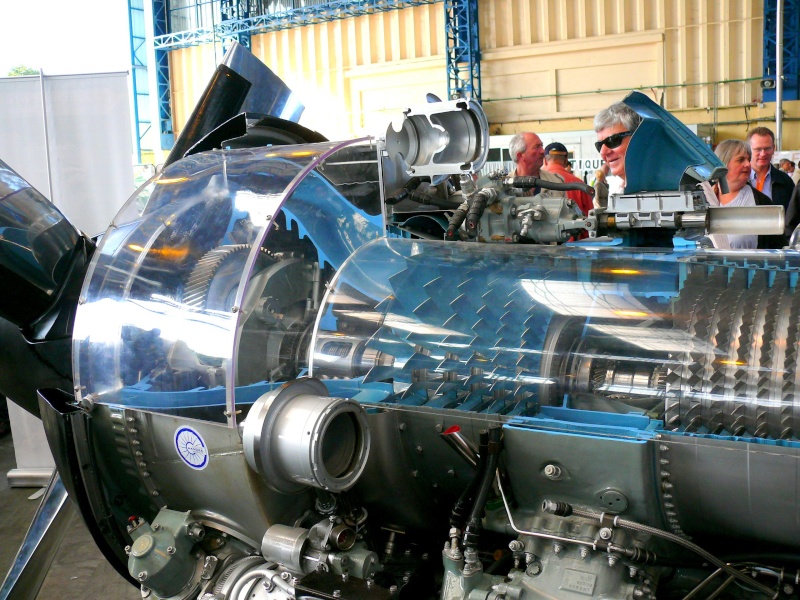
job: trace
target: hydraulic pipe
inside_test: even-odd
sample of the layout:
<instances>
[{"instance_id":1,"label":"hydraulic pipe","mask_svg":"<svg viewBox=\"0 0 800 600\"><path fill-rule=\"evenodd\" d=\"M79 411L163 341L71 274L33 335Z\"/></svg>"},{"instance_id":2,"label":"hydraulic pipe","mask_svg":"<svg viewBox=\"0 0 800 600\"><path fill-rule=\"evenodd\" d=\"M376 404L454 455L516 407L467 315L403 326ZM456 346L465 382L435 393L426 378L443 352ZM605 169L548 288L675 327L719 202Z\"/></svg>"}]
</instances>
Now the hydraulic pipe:
<instances>
[{"instance_id":1,"label":"hydraulic pipe","mask_svg":"<svg viewBox=\"0 0 800 600\"><path fill-rule=\"evenodd\" d=\"M477 470L474 476L468 485L464 490L451 511L450 523L452 527L462 529L464 525L465 512L466 512L468 503L474 499L475 493L479 485L485 478L486 474L489 437L486 431L480 432L480 449L478 452ZM443 439L447 440L449 436L443 435Z\"/></svg>"},{"instance_id":2,"label":"hydraulic pipe","mask_svg":"<svg viewBox=\"0 0 800 600\"><path fill-rule=\"evenodd\" d=\"M593 197L595 192L593 187L581 182L576 182L562 183L549 181L530 176L520 176L516 177L509 177L502 179L503 185L524 189L540 188L558 191L582 191Z\"/></svg>"},{"instance_id":3,"label":"hydraulic pipe","mask_svg":"<svg viewBox=\"0 0 800 600\"><path fill-rule=\"evenodd\" d=\"M482 475L473 506L466 525L463 538L465 547L477 548L482 526L482 517L499 463L502 441L502 427L494 427L489 432L488 456L485 471Z\"/></svg>"},{"instance_id":4,"label":"hydraulic pipe","mask_svg":"<svg viewBox=\"0 0 800 600\"><path fill-rule=\"evenodd\" d=\"M460 427L456 425L449 428L440 434L440 437L462 456L472 467L477 468L479 458L480 454L477 447L461 433Z\"/></svg>"}]
</instances>

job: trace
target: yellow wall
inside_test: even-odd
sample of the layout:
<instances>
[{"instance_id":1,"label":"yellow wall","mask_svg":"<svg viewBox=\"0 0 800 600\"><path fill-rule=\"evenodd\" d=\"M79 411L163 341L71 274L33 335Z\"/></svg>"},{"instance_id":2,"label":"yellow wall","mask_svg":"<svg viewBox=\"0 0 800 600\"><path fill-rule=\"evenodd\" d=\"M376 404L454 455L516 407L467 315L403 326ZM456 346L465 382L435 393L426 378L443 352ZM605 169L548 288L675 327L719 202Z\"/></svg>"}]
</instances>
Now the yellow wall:
<instances>
[{"instance_id":1,"label":"yellow wall","mask_svg":"<svg viewBox=\"0 0 800 600\"><path fill-rule=\"evenodd\" d=\"M763 0L480 0L479 9L483 103L494 134L531 130L544 132L590 129L594 113L638 87L685 122L716 125L716 140L743 135L757 124L774 128L775 103L761 104ZM389 121L403 109L423 102L426 91L446 96L444 4L435 4L253 36L252 51L296 91L308 108L301 122L333 139L365 134L383 134ZM221 56L221 49L210 45L170 52L174 123L179 128L185 121ZM800 102L784 103L784 149L800 148Z\"/></svg>"}]
</instances>

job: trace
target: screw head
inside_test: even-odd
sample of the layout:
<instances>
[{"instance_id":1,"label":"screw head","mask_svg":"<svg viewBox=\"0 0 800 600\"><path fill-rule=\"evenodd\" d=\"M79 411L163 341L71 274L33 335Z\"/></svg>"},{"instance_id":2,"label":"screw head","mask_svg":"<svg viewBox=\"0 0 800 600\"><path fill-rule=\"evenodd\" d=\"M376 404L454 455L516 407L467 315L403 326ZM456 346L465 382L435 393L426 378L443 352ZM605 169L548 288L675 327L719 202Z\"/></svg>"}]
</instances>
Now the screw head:
<instances>
[{"instance_id":1,"label":"screw head","mask_svg":"<svg viewBox=\"0 0 800 600\"><path fill-rule=\"evenodd\" d=\"M538 563L534 562L529 565L526 570L526 574L529 576L535 576L539 575L542 571L542 566Z\"/></svg>"}]
</instances>

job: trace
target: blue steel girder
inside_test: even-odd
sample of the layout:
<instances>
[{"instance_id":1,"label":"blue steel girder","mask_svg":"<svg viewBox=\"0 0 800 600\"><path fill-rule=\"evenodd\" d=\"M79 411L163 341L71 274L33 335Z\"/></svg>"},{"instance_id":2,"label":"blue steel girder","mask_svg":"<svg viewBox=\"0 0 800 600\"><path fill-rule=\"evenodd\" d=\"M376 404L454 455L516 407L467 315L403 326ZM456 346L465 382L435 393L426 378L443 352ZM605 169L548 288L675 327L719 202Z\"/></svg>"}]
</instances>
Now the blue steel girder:
<instances>
[{"instance_id":1,"label":"blue steel girder","mask_svg":"<svg viewBox=\"0 0 800 600\"><path fill-rule=\"evenodd\" d=\"M445 0L445 19L446 37L448 98L453 99L464 97L479 101L481 100L480 54L478 12L478 5L477 0Z\"/></svg>"},{"instance_id":2,"label":"blue steel girder","mask_svg":"<svg viewBox=\"0 0 800 600\"><path fill-rule=\"evenodd\" d=\"M156 43L155 54L156 81L158 97L159 127L160 142L162 150L170 150L174 144L174 135L170 99L170 85L168 52L159 48ZM167 0L153 0L153 13L154 35L156 39L166 36L169 29L169 20Z\"/></svg>"},{"instance_id":3,"label":"blue steel girder","mask_svg":"<svg viewBox=\"0 0 800 600\"><path fill-rule=\"evenodd\" d=\"M783 100L795 100L800 99L800 0L784 0L783 21ZM776 67L777 38L776 34L777 4L774 0L765 0L764 5L764 38L763 61L764 77L775 77ZM776 102L776 89L763 89L763 100L767 102Z\"/></svg>"},{"instance_id":4,"label":"blue steel girder","mask_svg":"<svg viewBox=\"0 0 800 600\"><path fill-rule=\"evenodd\" d=\"M332 1L281 10L259 15L250 15L243 18L222 20L215 24L187 31L158 34L154 38L155 49L170 50L231 38L237 39L242 33L251 35L294 28L328 21L344 19L439 2L443 0L334 0ZM246 0L232 0L232 4L246 4Z\"/></svg>"},{"instance_id":5,"label":"blue steel girder","mask_svg":"<svg viewBox=\"0 0 800 600\"><path fill-rule=\"evenodd\" d=\"M222 24L235 21L238 22L245 21L250 18L250 8L248 0L221 0L220 4L221 20ZM223 38L223 42L227 40L235 39L238 43L249 49L251 48L251 31L243 31L237 33L233 36L227 36Z\"/></svg>"},{"instance_id":6,"label":"blue steel girder","mask_svg":"<svg viewBox=\"0 0 800 600\"><path fill-rule=\"evenodd\" d=\"M142 141L150 126L150 122L144 115L149 114L148 108L149 100L149 89L147 79L147 61L145 41L144 12L143 0L128 0L129 29L131 60L131 84L132 88L135 131L135 149L137 161L141 162Z\"/></svg>"}]
</instances>

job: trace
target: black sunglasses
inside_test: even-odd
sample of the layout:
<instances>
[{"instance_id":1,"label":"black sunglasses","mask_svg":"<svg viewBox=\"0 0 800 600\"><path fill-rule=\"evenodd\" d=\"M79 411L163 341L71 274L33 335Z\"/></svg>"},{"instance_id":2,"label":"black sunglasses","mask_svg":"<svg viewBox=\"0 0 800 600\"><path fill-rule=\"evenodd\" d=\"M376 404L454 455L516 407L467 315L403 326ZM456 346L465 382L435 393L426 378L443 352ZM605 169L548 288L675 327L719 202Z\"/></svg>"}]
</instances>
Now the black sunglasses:
<instances>
[{"instance_id":1,"label":"black sunglasses","mask_svg":"<svg viewBox=\"0 0 800 600\"><path fill-rule=\"evenodd\" d=\"M595 142L595 146L598 152L600 152L603 145L607 146L610 150L616 148L620 146L624 138L629 137L633 135L633 133L629 131L626 131L614 134L609 136L603 140Z\"/></svg>"}]
</instances>

